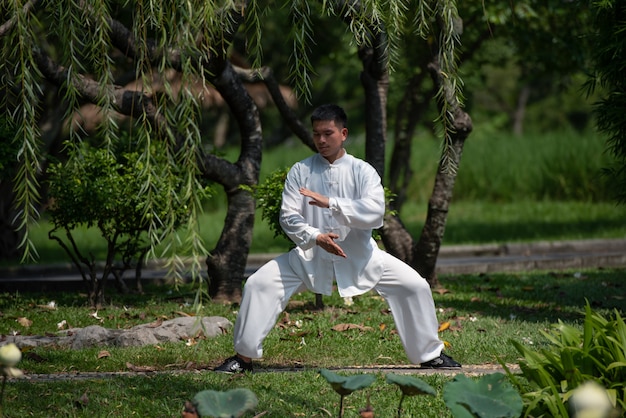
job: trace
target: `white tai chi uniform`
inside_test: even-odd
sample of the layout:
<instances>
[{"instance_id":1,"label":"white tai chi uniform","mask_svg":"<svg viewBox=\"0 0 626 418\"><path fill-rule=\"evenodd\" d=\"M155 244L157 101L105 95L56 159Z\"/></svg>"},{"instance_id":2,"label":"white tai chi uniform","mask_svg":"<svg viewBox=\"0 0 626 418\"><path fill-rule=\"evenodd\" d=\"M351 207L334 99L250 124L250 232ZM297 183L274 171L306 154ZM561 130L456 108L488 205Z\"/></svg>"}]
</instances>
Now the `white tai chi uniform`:
<instances>
[{"instance_id":1,"label":"white tai chi uniform","mask_svg":"<svg viewBox=\"0 0 626 418\"><path fill-rule=\"evenodd\" d=\"M331 164L318 153L295 164L288 173L284 188L280 219L281 227L296 245L294 249L267 263L250 276L245 285L239 313L234 328L234 347L237 353L250 358L262 358L262 342L271 330L291 297L298 292L307 289L320 294L331 295L334 280L342 297L356 296L375 289L389 304L401 340L410 361L417 364L437 358L444 347L438 336L438 324L431 290L426 280L407 264L380 249L371 235L372 229L382 227L385 205L384 191L379 176L371 165L346 153ZM330 253L315 244L318 234L333 232L340 237L334 241L343 249L347 259ZM329 197L329 209L308 204L309 200L298 191L303 187Z\"/></svg>"}]
</instances>

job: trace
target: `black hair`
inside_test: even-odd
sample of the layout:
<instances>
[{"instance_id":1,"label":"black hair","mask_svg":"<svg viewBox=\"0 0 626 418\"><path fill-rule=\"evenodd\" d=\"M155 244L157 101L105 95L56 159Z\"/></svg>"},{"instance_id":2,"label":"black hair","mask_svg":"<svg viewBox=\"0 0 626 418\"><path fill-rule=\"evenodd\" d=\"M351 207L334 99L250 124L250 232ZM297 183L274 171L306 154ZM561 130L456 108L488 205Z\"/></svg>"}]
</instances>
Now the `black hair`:
<instances>
[{"instance_id":1,"label":"black hair","mask_svg":"<svg viewBox=\"0 0 626 418\"><path fill-rule=\"evenodd\" d=\"M310 118L312 123L319 121L334 121L336 125L346 129L348 120L347 116L344 110L340 106L333 104L325 104L316 108L312 113Z\"/></svg>"}]
</instances>

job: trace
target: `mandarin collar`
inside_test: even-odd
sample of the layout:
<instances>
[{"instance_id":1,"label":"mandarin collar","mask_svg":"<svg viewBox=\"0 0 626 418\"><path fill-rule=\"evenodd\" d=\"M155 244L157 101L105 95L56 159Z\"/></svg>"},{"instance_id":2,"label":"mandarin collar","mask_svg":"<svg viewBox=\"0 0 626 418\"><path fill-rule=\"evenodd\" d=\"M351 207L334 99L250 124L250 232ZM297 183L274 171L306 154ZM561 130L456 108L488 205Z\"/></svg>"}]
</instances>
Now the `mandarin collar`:
<instances>
[{"instance_id":1,"label":"mandarin collar","mask_svg":"<svg viewBox=\"0 0 626 418\"><path fill-rule=\"evenodd\" d=\"M325 164L329 166L337 166L342 165L348 163L349 158L351 154L348 154L347 150L343 150L345 151L343 155L337 159L332 163L331 163L326 159L318 153L317 155L319 160L320 160Z\"/></svg>"}]
</instances>

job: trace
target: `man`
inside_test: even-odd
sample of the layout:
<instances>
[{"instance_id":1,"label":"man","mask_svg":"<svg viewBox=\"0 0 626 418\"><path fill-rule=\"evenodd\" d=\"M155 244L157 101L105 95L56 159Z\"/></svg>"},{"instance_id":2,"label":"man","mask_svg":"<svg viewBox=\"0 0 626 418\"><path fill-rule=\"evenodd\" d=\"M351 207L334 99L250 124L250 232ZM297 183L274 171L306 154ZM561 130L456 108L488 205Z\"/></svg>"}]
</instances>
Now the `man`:
<instances>
[{"instance_id":1,"label":"man","mask_svg":"<svg viewBox=\"0 0 626 418\"><path fill-rule=\"evenodd\" d=\"M292 295L306 289L322 294L331 295L334 280L342 297L352 297L375 289L389 304L401 340L410 361L427 368L441 368L462 367L459 363L442 352L443 344L438 337L438 323L431 291L427 281L405 263L380 249L372 237L372 230L382 226L385 209L384 191L379 175L369 164L348 154L343 146L348 134L347 117L343 109L336 105L324 105L314 110L311 116L314 143L318 153L295 164L289 171L284 187L280 219L283 230L296 245L294 249L267 263L249 277L245 285L240 308L234 328L234 347L237 354L225 360L215 371L230 373L252 371L252 358L262 358L262 344Z\"/></svg>"}]
</instances>

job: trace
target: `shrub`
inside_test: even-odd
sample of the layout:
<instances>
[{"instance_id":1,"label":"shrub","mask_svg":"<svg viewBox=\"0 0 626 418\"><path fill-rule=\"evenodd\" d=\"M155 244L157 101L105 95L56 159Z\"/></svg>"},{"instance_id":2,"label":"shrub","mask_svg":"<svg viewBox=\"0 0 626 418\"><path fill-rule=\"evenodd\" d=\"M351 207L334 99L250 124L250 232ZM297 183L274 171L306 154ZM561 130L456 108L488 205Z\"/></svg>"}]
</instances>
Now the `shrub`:
<instances>
[{"instance_id":1,"label":"shrub","mask_svg":"<svg viewBox=\"0 0 626 418\"><path fill-rule=\"evenodd\" d=\"M49 210L53 227L48 236L59 243L70 257L81 273L84 281L88 284L89 301L93 307L102 304L106 281L112 273L121 289L126 290L122 277L125 270L135 268L137 284L141 274L141 265L151 245L147 232L150 228L165 229L169 222L178 227L190 216L185 202L173 202L168 187L160 187L154 183L179 182L183 181L169 170L163 170L163 176L148 178L137 153L123 153L117 156L105 149L94 149L84 145L71 151L68 162L53 165L49 168L51 205ZM102 275L98 276L96 260L93 254L84 254L71 233L78 226L97 227L106 242L106 254ZM149 199L145 191L147 183L151 185ZM58 235L59 231L65 232L66 241Z\"/></svg>"},{"instance_id":2,"label":"shrub","mask_svg":"<svg viewBox=\"0 0 626 418\"><path fill-rule=\"evenodd\" d=\"M626 409L626 324L616 309L613 318L607 318L593 311L587 302L582 331L561 321L554 325L551 331L543 333L550 342L550 346L537 352L515 341L512 342L523 358L519 363L522 374L530 386L530 390L509 371L509 375L523 394L525 409L525 416L552 416L569 417L568 409L568 401L575 389L588 382L594 382L605 388L615 408L621 410Z\"/></svg>"}]
</instances>

